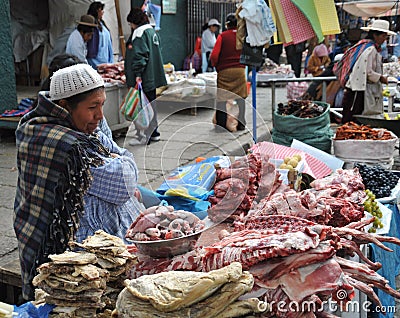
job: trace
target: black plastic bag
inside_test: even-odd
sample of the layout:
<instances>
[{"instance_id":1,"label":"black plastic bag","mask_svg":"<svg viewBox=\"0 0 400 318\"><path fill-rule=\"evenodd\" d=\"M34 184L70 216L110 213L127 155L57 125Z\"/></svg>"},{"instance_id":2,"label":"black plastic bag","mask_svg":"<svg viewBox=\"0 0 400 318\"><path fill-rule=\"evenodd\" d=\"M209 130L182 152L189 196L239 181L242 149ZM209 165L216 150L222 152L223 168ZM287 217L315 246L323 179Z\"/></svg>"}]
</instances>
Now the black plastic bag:
<instances>
[{"instance_id":1,"label":"black plastic bag","mask_svg":"<svg viewBox=\"0 0 400 318\"><path fill-rule=\"evenodd\" d=\"M259 67L264 63L263 46L250 46L250 44L245 41L243 42L242 51L240 57L240 62L241 64L250 66Z\"/></svg>"}]
</instances>

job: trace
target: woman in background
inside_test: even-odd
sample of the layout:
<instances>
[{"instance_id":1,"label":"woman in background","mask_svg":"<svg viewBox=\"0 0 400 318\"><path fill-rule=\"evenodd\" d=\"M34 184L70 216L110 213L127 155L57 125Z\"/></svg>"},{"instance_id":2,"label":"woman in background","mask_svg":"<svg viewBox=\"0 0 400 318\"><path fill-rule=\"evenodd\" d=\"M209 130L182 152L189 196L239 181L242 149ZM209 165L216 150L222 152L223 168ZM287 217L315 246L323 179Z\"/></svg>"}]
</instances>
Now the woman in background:
<instances>
[{"instance_id":1,"label":"woman in background","mask_svg":"<svg viewBox=\"0 0 400 318\"><path fill-rule=\"evenodd\" d=\"M70 54L76 56L80 60L88 64L87 57L87 42L92 38L94 30L97 26L94 17L90 15L83 15L77 23L78 23L77 27L70 35L67 41L65 54Z\"/></svg>"},{"instance_id":2,"label":"woman in background","mask_svg":"<svg viewBox=\"0 0 400 318\"><path fill-rule=\"evenodd\" d=\"M318 76L325 71L326 68L330 65L331 61L328 55L329 55L328 49L324 43L321 43L315 47L307 65L307 69L312 75L314 77Z\"/></svg>"},{"instance_id":3,"label":"woman in background","mask_svg":"<svg viewBox=\"0 0 400 318\"><path fill-rule=\"evenodd\" d=\"M212 71L212 67L210 61L210 56L211 52L213 49L216 42L216 33L221 24L217 21L219 20L213 18L208 21L207 26L202 33L201 49L202 55L202 72L204 73L210 71Z\"/></svg>"},{"instance_id":4,"label":"woman in background","mask_svg":"<svg viewBox=\"0 0 400 318\"><path fill-rule=\"evenodd\" d=\"M234 13L231 13L227 15L225 24L227 29L218 36L214 48L211 53L210 58L212 64L217 70L217 88L231 92L230 97L222 91L218 91L218 96L216 116L216 127L217 131L223 131L227 128L226 124L227 118L226 99L236 99L239 108L238 123L237 130L244 130L246 125L245 114L245 99L247 96L247 91L245 67L240 61L241 50L237 50L236 47L237 20ZM237 99L237 96L242 98Z\"/></svg>"},{"instance_id":5,"label":"woman in background","mask_svg":"<svg viewBox=\"0 0 400 318\"><path fill-rule=\"evenodd\" d=\"M381 45L387 40L388 36L396 33L389 30L390 23L385 20L375 20L370 26L360 28L369 32L367 37L348 49L340 61L335 65L334 72L339 68L343 69L337 76L344 90L343 100L342 101L343 113L342 124L354 120L353 115L357 115L361 114L365 115L382 114L383 110L382 84L388 84L388 77L383 75L383 64L382 57L379 52L381 51Z\"/></svg>"},{"instance_id":6,"label":"woman in background","mask_svg":"<svg viewBox=\"0 0 400 318\"><path fill-rule=\"evenodd\" d=\"M111 35L109 30L103 20L104 10L104 3L96 1L91 3L87 12L87 14L93 16L95 19L97 26L94 30L93 35L91 39L87 44L88 51L87 52L87 61L92 67L96 69L99 64L108 63L113 63L114 61L112 42Z\"/></svg>"},{"instance_id":7,"label":"woman in background","mask_svg":"<svg viewBox=\"0 0 400 318\"><path fill-rule=\"evenodd\" d=\"M141 82L144 94L146 95L154 111L154 115L149 126L144 132L144 137L138 136L139 140L135 139L130 140L127 144L134 145L160 141L160 135L158 128L156 102L156 88L167 85L163 64L160 45L160 39L158 35L150 24L147 15L139 8L132 8L126 19L130 25L133 33L127 43L127 47L125 61L125 72L127 85L130 87L135 87L137 83Z\"/></svg>"}]
</instances>

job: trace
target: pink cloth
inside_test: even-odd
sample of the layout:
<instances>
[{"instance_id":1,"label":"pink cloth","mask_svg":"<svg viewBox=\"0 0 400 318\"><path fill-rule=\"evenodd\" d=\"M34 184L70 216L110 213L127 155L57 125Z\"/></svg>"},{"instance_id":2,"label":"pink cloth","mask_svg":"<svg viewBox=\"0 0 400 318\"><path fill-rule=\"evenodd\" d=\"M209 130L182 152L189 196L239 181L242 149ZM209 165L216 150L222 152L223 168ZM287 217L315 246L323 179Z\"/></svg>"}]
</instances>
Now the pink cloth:
<instances>
[{"instance_id":1,"label":"pink cloth","mask_svg":"<svg viewBox=\"0 0 400 318\"><path fill-rule=\"evenodd\" d=\"M325 44L322 43L322 44L317 45L314 49L314 54L318 57L328 56L329 54L328 50Z\"/></svg>"},{"instance_id":2,"label":"pink cloth","mask_svg":"<svg viewBox=\"0 0 400 318\"><path fill-rule=\"evenodd\" d=\"M299 9L291 0L279 0L281 4L286 21L292 38L292 42L288 43L284 43L284 46L292 44L297 44L307 40L315 36L315 33L310 23L303 13Z\"/></svg>"},{"instance_id":3,"label":"pink cloth","mask_svg":"<svg viewBox=\"0 0 400 318\"><path fill-rule=\"evenodd\" d=\"M270 158L277 159L283 159L288 156L292 156L295 154L300 154L305 161L303 172L308 174L316 179L322 178L332 173L332 170L323 162L305 152L289 147L269 142L259 142L251 147L250 152L255 153L266 154L270 156Z\"/></svg>"}]
</instances>

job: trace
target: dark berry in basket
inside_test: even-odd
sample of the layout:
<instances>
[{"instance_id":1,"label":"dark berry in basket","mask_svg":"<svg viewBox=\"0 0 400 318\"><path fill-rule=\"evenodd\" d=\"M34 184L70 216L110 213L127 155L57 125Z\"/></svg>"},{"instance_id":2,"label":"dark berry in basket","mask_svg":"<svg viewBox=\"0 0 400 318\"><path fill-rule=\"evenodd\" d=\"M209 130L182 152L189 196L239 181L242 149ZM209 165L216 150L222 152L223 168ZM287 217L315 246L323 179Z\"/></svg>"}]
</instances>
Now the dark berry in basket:
<instances>
[{"instance_id":1,"label":"dark berry in basket","mask_svg":"<svg viewBox=\"0 0 400 318\"><path fill-rule=\"evenodd\" d=\"M365 187L370 190L375 194L376 198L381 198L390 196L393 188L395 188L398 183L400 177L395 173L378 165L372 166L368 166L364 164L358 163L354 166L359 169L359 172L363 180Z\"/></svg>"}]
</instances>

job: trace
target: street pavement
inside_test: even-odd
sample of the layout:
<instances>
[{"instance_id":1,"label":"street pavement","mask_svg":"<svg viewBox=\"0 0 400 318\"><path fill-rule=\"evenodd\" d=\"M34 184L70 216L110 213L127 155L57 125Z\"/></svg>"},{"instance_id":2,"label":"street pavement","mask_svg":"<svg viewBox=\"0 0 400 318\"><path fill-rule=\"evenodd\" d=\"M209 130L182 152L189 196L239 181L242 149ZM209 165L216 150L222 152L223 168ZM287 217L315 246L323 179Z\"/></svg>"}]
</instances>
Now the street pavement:
<instances>
[{"instance_id":1,"label":"street pavement","mask_svg":"<svg viewBox=\"0 0 400 318\"><path fill-rule=\"evenodd\" d=\"M197 157L210 157L216 155L238 156L244 154L253 143L252 94L247 99L246 117L248 130L231 133L217 133L214 129L212 122L214 111L212 103L203 107L197 107L197 115L192 115L192 109L188 105L172 102L158 104L158 112L159 130L161 134L161 140L147 145L129 146L127 142L135 132L134 128L128 130L126 137L119 137L115 139L120 146L124 146L134 154L139 171L139 183L148 188L154 190L158 188L168 174L178 166L194 163ZM18 258L17 249L17 243L13 229L13 205L17 181L16 154L14 131L6 130L0 130L0 235L2 243L0 247L0 267ZM271 87L257 87L256 92L257 122L257 132L258 140L269 140L269 130L271 126ZM286 101L286 88L276 88L277 102Z\"/></svg>"}]
</instances>

